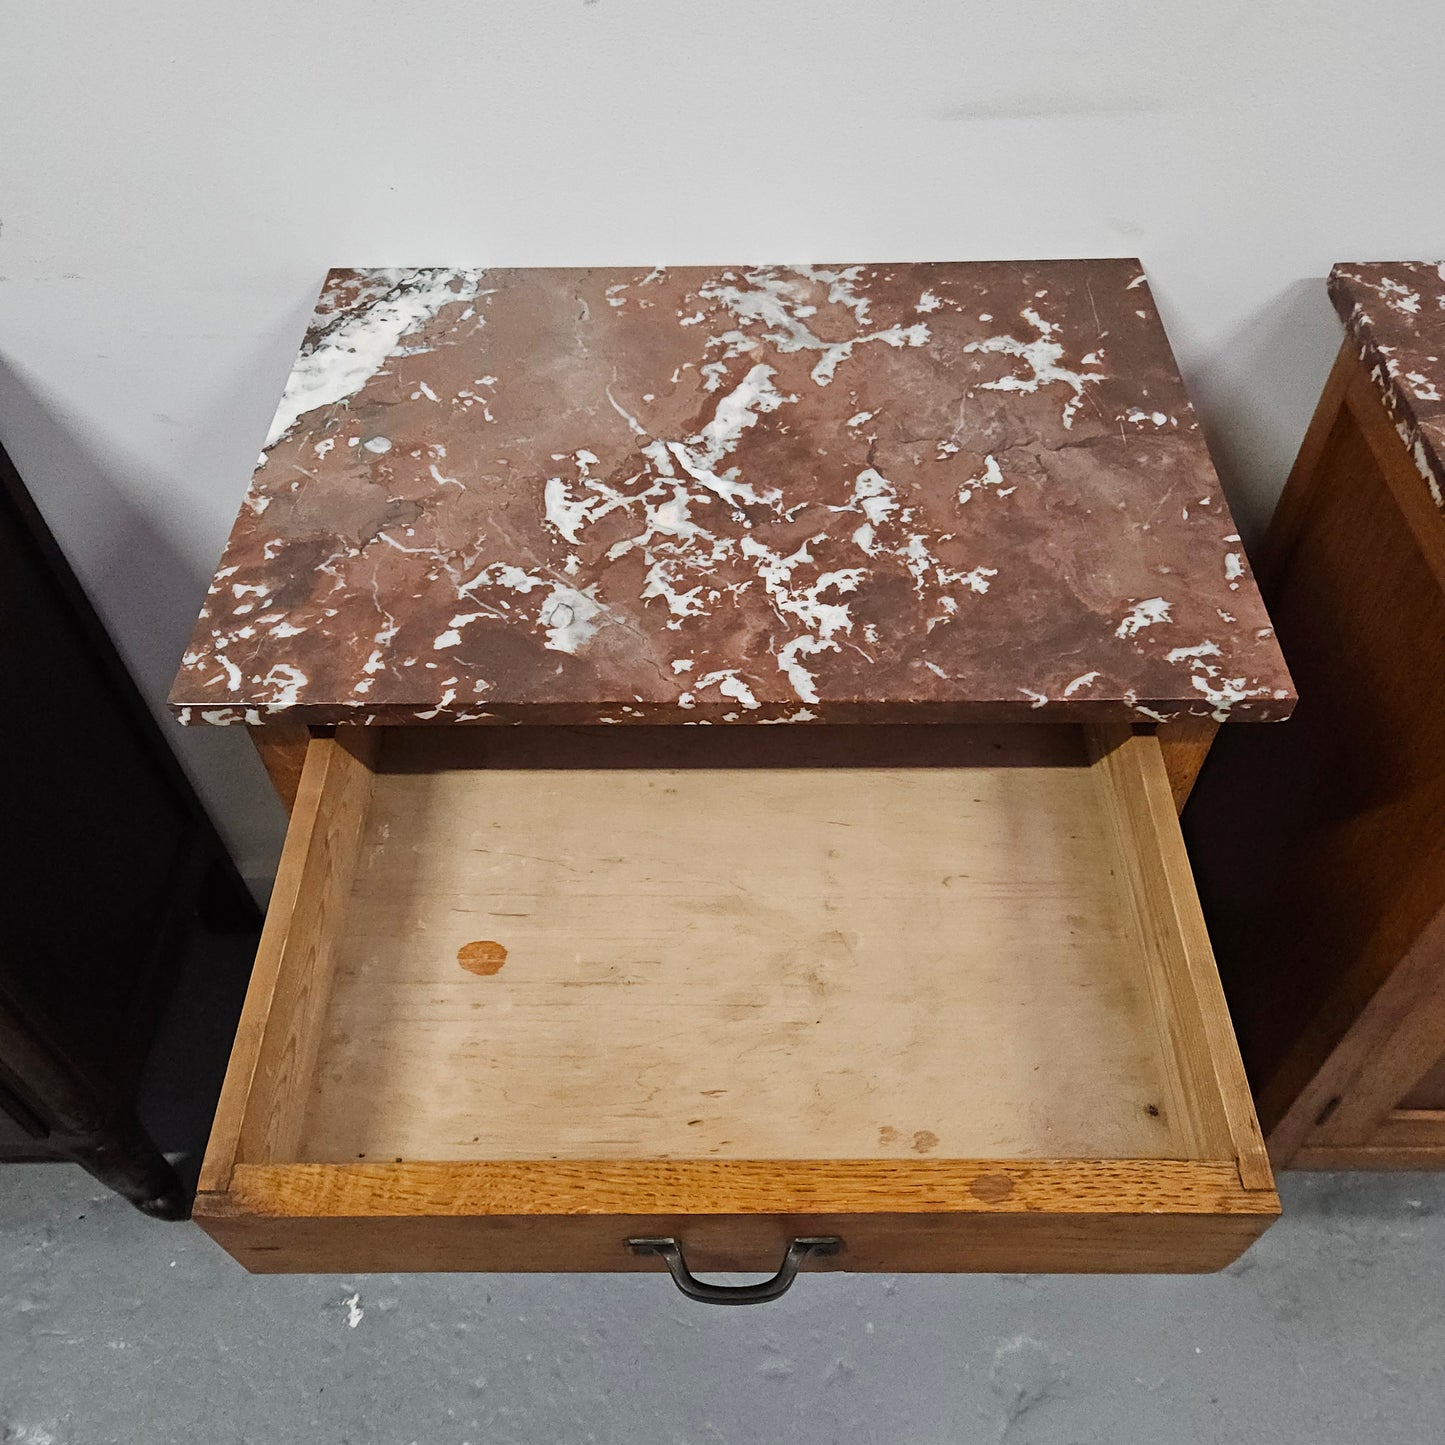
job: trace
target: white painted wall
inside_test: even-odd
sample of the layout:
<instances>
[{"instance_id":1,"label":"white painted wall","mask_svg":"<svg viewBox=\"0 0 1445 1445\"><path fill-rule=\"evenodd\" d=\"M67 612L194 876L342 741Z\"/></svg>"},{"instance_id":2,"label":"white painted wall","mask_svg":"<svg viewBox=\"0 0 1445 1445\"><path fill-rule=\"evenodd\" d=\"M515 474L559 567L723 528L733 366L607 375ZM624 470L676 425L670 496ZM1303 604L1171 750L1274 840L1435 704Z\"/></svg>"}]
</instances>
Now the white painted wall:
<instances>
[{"instance_id":1,"label":"white painted wall","mask_svg":"<svg viewBox=\"0 0 1445 1445\"><path fill-rule=\"evenodd\" d=\"M226 7L189 0L0 0L0 432L152 699L163 696L262 439L321 275L330 264L551 264L1043 257L1136 254L1143 258L1234 504L1249 536L1266 520L1339 340L1321 280L1335 259L1433 258L1445 251L1445 97L1438 70L1445 21L1435 0L1219 0L1182 6L1150 0L835 0L832 4L758 0L412 0L411 4L260 0ZM280 815L238 731L179 736L178 743L250 875L264 877L279 841Z\"/></svg>"}]
</instances>

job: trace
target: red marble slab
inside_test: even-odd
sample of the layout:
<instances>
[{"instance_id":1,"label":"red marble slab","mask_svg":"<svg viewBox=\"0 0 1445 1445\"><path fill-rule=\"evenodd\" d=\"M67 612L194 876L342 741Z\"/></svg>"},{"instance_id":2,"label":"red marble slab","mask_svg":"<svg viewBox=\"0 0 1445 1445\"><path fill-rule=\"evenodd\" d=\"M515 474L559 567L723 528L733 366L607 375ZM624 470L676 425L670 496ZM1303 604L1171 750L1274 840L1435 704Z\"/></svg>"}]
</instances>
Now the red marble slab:
<instances>
[{"instance_id":1,"label":"red marble slab","mask_svg":"<svg viewBox=\"0 0 1445 1445\"><path fill-rule=\"evenodd\" d=\"M1280 718L1293 706L1290 682L1138 262L1100 261L648 269L332 271L170 699L184 721L557 722L690 722Z\"/></svg>"},{"instance_id":2,"label":"red marble slab","mask_svg":"<svg viewBox=\"0 0 1445 1445\"><path fill-rule=\"evenodd\" d=\"M1352 341L1373 377L1436 505L1445 509L1445 263L1429 262L1337 263L1329 279L1329 293Z\"/></svg>"}]
</instances>

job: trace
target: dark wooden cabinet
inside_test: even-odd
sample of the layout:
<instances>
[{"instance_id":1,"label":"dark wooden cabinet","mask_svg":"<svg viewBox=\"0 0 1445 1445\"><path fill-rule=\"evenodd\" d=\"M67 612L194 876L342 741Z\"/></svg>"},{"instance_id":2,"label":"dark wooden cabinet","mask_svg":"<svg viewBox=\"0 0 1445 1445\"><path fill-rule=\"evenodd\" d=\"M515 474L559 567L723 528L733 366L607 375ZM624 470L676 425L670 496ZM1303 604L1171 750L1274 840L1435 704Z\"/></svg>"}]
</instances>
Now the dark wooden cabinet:
<instances>
[{"instance_id":1,"label":"dark wooden cabinet","mask_svg":"<svg viewBox=\"0 0 1445 1445\"><path fill-rule=\"evenodd\" d=\"M4 757L3 860L6 924L0 948L0 1159L68 1158L78 1162L149 1213L172 1218L185 1211L177 1176L135 1119L134 1090L180 952L200 910L213 925L258 928L258 913L220 840L8 458L0 452L0 737Z\"/></svg>"}]
</instances>

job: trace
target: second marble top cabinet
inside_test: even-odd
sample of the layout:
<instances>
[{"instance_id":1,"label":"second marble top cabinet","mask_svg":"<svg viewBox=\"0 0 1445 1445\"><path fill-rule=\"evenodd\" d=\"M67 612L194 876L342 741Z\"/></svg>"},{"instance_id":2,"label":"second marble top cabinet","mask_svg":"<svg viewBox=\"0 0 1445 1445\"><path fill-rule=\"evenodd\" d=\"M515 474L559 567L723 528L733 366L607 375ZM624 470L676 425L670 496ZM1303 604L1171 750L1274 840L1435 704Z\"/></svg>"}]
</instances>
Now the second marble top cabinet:
<instances>
[{"instance_id":1,"label":"second marble top cabinet","mask_svg":"<svg viewBox=\"0 0 1445 1445\"><path fill-rule=\"evenodd\" d=\"M1445 277L1437 263L1340 264L1329 287L1346 329L1345 341L1277 510L1261 560L1261 581L1300 679L1300 714L1284 729L1233 730L1204 775L1185 819L1241 1038L1275 1163L1318 1168L1445 1168L1445 671Z\"/></svg>"}]
</instances>

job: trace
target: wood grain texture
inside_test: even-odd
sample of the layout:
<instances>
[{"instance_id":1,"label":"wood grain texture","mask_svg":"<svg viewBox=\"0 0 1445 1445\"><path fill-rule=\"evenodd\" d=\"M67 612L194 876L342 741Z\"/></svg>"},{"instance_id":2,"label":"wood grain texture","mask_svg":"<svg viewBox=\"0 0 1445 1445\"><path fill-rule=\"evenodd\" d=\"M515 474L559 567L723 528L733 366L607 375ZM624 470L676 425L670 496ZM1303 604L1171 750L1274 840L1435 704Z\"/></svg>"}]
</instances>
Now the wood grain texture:
<instances>
[{"instance_id":1,"label":"wood grain texture","mask_svg":"<svg viewBox=\"0 0 1445 1445\"><path fill-rule=\"evenodd\" d=\"M478 730L388 732L345 915L337 920L335 987L298 1158L319 1162L355 1159L1036 1156L1190 1157L1199 1151L1186 1098L1169 1095L1171 1020L1155 1015L1153 938L1140 937L1114 883L1135 850L1157 848L1152 817L1139 837L1119 832L1075 737L1072 764L1055 763L1065 740L1022 728L978 756L967 730L941 728L930 743L975 758L969 767L894 767L877 743L849 767L575 767L570 736L556 737L550 767L475 767ZM636 749L618 730L574 740L588 762L609 746ZM506 960L481 978L459 960L482 945ZM486 742L491 757L536 743L511 731ZM1151 756L1162 787L1156 742L1141 737L1129 755L1135 771ZM836 749L838 740L793 732L792 747ZM712 731L696 730L698 760L713 756Z\"/></svg>"},{"instance_id":2,"label":"wood grain texture","mask_svg":"<svg viewBox=\"0 0 1445 1445\"><path fill-rule=\"evenodd\" d=\"M1120 875L1135 917L1140 947L1152 964L1157 1026L1175 1044L1170 1057L1178 1079L1177 1092L1189 1109L1196 1154L1212 1157L1233 1153L1245 1188L1272 1191L1273 1180L1193 881L1189 861L1175 819L1173 799L1155 740L1117 727L1093 729L1091 736L1101 797L1110 813L1125 866Z\"/></svg>"},{"instance_id":3,"label":"wood grain texture","mask_svg":"<svg viewBox=\"0 0 1445 1445\"><path fill-rule=\"evenodd\" d=\"M303 723L277 721L248 727L247 731L277 794L289 813L294 808L306 759L311 732Z\"/></svg>"},{"instance_id":4,"label":"wood grain texture","mask_svg":"<svg viewBox=\"0 0 1445 1445\"><path fill-rule=\"evenodd\" d=\"M1369 1142L1371 1146L1420 1149L1428 1147L1445 1152L1445 1109L1435 1108L1430 1109L1403 1107L1392 1111L1374 1128Z\"/></svg>"},{"instance_id":5,"label":"wood grain texture","mask_svg":"<svg viewBox=\"0 0 1445 1445\"><path fill-rule=\"evenodd\" d=\"M200 1176L200 1190L223 1186L237 1160L284 1156L294 1150L314 1070L316 1051L330 983L336 917L348 894L371 789L376 736L357 729L342 740L318 739L311 746L298 794Z\"/></svg>"},{"instance_id":6,"label":"wood grain texture","mask_svg":"<svg viewBox=\"0 0 1445 1445\"><path fill-rule=\"evenodd\" d=\"M1443 906L1402 954L1396 966L1362 1010L1282 1126L1282 1139L1291 1126L1307 1129L1304 1143L1319 1147L1382 1142L1377 1135L1395 1108L1428 1073L1445 1039L1445 910ZM1324 1106L1311 1113L1315 1101L1339 1099L1321 1119ZM1429 887L1433 879L1414 885Z\"/></svg>"},{"instance_id":7,"label":"wood grain texture","mask_svg":"<svg viewBox=\"0 0 1445 1445\"><path fill-rule=\"evenodd\" d=\"M1346 916L1333 959L1341 976L1261 1098L1275 1156L1287 1159L1300 1147L1367 1146L1373 1131L1437 1058L1445 1039L1445 707L1441 671L1416 666L1420 652L1438 657L1445 644L1445 529L1367 374L1356 364L1332 441L1320 460L1317 487L1358 487L1375 511L1361 539L1372 571L1346 570L1342 558L1336 574L1358 617L1354 637L1321 639L1321 648L1368 649L1374 708L1366 716L1339 708L1333 718L1360 751L1343 775L1348 808L1317 849L1314 887L1342 886ZM1314 505L1339 513L1345 501L1321 490ZM1329 657L1338 672L1361 662L1335 652ZM1327 539L1343 551L1349 538L1334 529ZM1296 575L1311 557L1294 560Z\"/></svg>"},{"instance_id":8,"label":"wood grain texture","mask_svg":"<svg viewBox=\"0 0 1445 1445\"><path fill-rule=\"evenodd\" d=\"M858 1269L1209 1269L1232 1260L1279 1210L1224 1096L1239 1068L1211 1025L1182 847L1157 740L1119 733L1092 754L1076 729L845 729L709 731L375 730L314 743L194 1215L250 1269L637 1269L629 1235L676 1233L702 1268L773 1269L793 1234L843 1233L841 1268Z\"/></svg>"},{"instance_id":9,"label":"wood grain texture","mask_svg":"<svg viewBox=\"0 0 1445 1445\"><path fill-rule=\"evenodd\" d=\"M305 1214L318 1217L385 1216L642 1214L738 1215L828 1211L847 1214L1006 1213L1273 1213L1275 1204L1242 1187L1232 1161L1158 1160L775 1160L770 1158L725 1160L573 1160L419 1163L238 1165L230 1182L230 1206L256 1214Z\"/></svg>"},{"instance_id":10,"label":"wood grain texture","mask_svg":"<svg viewBox=\"0 0 1445 1445\"><path fill-rule=\"evenodd\" d=\"M1302 1147L1290 1158L1289 1167L1295 1169L1328 1171L1339 1170L1393 1171L1435 1171L1445 1168L1445 1141L1416 1144L1373 1143L1361 1145Z\"/></svg>"},{"instance_id":11,"label":"wood grain texture","mask_svg":"<svg viewBox=\"0 0 1445 1445\"><path fill-rule=\"evenodd\" d=\"M1276 1162L1371 1144L1373 1132L1445 1050L1445 675L1434 662L1445 652L1445 529L1369 378L1348 351L1336 366L1262 552L1260 580L1303 700L1285 729L1227 729L1185 815L1186 830L1241 1042Z\"/></svg>"},{"instance_id":12,"label":"wood grain texture","mask_svg":"<svg viewBox=\"0 0 1445 1445\"><path fill-rule=\"evenodd\" d=\"M1445 1057L1441 1057L1427 1074L1418 1081L1401 1103L1402 1108L1420 1110L1445 1110Z\"/></svg>"},{"instance_id":13,"label":"wood grain texture","mask_svg":"<svg viewBox=\"0 0 1445 1445\"><path fill-rule=\"evenodd\" d=\"M1212 746L1220 725L1211 719L1184 719L1159 725L1155 734L1160 746L1176 812L1182 813Z\"/></svg>"},{"instance_id":14,"label":"wood grain texture","mask_svg":"<svg viewBox=\"0 0 1445 1445\"><path fill-rule=\"evenodd\" d=\"M1219 1270L1237 1259L1273 1220L1265 1214L1120 1214L1091 1215L872 1215L865 1221L833 1214L721 1217L675 1215L455 1218L408 1219L221 1216L197 1213L200 1226L247 1269L259 1273L374 1273L460 1271L551 1272L629 1272L657 1267L626 1248L627 1238L669 1236L682 1239L691 1265L699 1272L774 1272L791 1238L819 1234L841 1236L845 1245L838 1257L806 1265L854 1272L1193 1273Z\"/></svg>"},{"instance_id":15,"label":"wood grain texture","mask_svg":"<svg viewBox=\"0 0 1445 1445\"><path fill-rule=\"evenodd\" d=\"M825 1267L856 1271L1047 1270L1187 1271L1220 1268L1250 1244L1279 1212L1272 1192L1242 1190L1233 1165L1166 1161L1035 1161L1000 1166L997 1161L774 1161L769 1160L369 1166L241 1166L231 1196L201 1196L196 1207L197 1222L249 1268L264 1271L404 1269L633 1270L650 1266L631 1256L624 1242L635 1234L680 1236L699 1270L773 1270L789 1238L805 1233L839 1234L845 1251Z\"/></svg>"}]
</instances>

